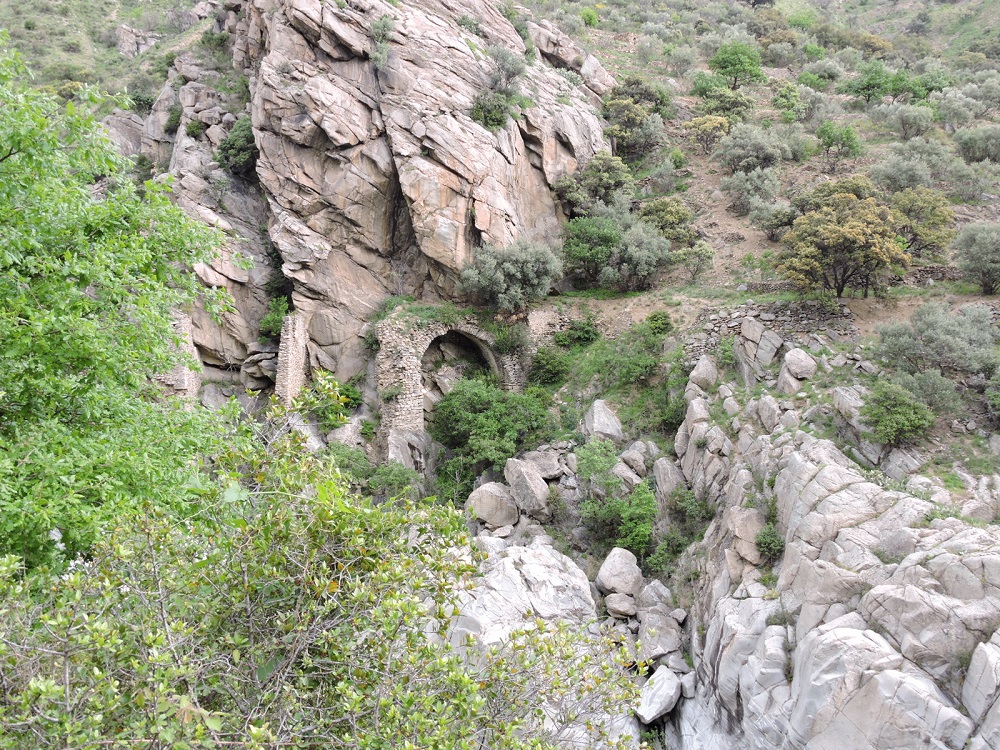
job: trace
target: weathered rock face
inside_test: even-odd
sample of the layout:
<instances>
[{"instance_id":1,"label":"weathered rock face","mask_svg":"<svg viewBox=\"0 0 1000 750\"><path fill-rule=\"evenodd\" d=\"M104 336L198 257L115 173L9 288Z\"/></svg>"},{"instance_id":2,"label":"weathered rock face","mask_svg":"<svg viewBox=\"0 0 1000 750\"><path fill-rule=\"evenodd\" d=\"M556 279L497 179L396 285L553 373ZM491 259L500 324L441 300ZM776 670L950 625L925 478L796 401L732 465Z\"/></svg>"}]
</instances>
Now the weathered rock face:
<instances>
[{"instance_id":1,"label":"weathered rock face","mask_svg":"<svg viewBox=\"0 0 1000 750\"><path fill-rule=\"evenodd\" d=\"M345 378L360 372L364 356L360 331L383 298L391 294L412 294L429 299L453 295L457 273L481 241L505 246L521 236L543 240L557 236L560 218L549 187L557 178L574 170L605 146L601 125L588 104L586 91L574 89L542 60L530 65L521 86L535 104L494 133L469 119L473 98L488 86L491 64L482 50L493 44L524 53L524 43L492 2L463 0L446 4L430 0L395 5L375 0L340 5L316 0L247 0L237 34L237 63L252 71L252 119L261 156L257 169L273 215L269 235L282 256L284 273L295 282L294 306L310 316L310 360ZM371 23L386 16L393 20L386 63L378 70L372 61ZM456 24L461 15L479 19L484 39ZM591 83L607 79L590 70Z\"/></svg>"},{"instance_id":2,"label":"weathered rock face","mask_svg":"<svg viewBox=\"0 0 1000 750\"><path fill-rule=\"evenodd\" d=\"M913 494L888 489L867 479L859 466L831 443L799 430L821 406L764 397L752 400L736 385L724 384L714 396L691 388L688 413L675 442L684 476L698 494L717 507L716 518L690 562L699 566L700 582L688 621L698 684L694 700L680 700L676 742L686 750L855 748L866 750L923 746L947 748L994 747L998 733L1000 668L995 633L1000 621L1000 538L994 525L980 528L953 517L928 521L937 506L954 507L946 490L919 476L908 480ZM757 550L756 538L769 505L786 550L773 567ZM798 379L812 376L809 360L794 354L782 366ZM826 409L849 417L853 390L842 389ZM724 399L729 420L714 425L708 406L713 399ZM965 676L958 664L972 656ZM695 637L693 626L703 628L704 638Z\"/></svg>"}]
</instances>

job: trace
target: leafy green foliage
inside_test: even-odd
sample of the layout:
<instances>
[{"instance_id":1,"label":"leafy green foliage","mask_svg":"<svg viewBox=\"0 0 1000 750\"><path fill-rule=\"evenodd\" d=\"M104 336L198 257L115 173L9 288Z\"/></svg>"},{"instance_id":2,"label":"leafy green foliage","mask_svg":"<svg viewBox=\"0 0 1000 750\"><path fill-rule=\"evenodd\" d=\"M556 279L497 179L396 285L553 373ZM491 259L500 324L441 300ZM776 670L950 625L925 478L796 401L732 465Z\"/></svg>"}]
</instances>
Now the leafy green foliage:
<instances>
[{"instance_id":1,"label":"leafy green foliage","mask_svg":"<svg viewBox=\"0 0 1000 750\"><path fill-rule=\"evenodd\" d=\"M780 184L776 168L758 168L748 171L737 171L733 175L723 178L720 184L721 190L729 195L732 201L730 207L737 216L744 216L749 214L755 201L769 202L774 200L780 189Z\"/></svg>"},{"instance_id":2,"label":"leafy green foliage","mask_svg":"<svg viewBox=\"0 0 1000 750\"><path fill-rule=\"evenodd\" d=\"M827 168L830 173L834 173L839 162L845 157L857 157L861 152L861 142L856 130L849 125L839 126L828 120L821 124L816 133L827 160Z\"/></svg>"},{"instance_id":3,"label":"leafy green foliage","mask_svg":"<svg viewBox=\"0 0 1000 750\"><path fill-rule=\"evenodd\" d=\"M771 561L779 559L784 552L785 544L784 538L780 534L775 527L774 524L769 522L759 531L755 539L757 550L764 559Z\"/></svg>"},{"instance_id":4,"label":"leafy green foliage","mask_svg":"<svg viewBox=\"0 0 1000 750\"><path fill-rule=\"evenodd\" d=\"M709 68L716 74L724 78L731 89L735 90L744 85L767 80L761 68L761 58L759 50L754 46L741 42L732 42L721 46L718 51L708 62Z\"/></svg>"},{"instance_id":5,"label":"leafy green foliage","mask_svg":"<svg viewBox=\"0 0 1000 750\"><path fill-rule=\"evenodd\" d=\"M958 266L969 279L980 285L983 294L992 295L1000 289L1000 224L988 222L974 222L962 228L955 240L953 247L957 251L956 258Z\"/></svg>"},{"instance_id":6,"label":"leafy green foliage","mask_svg":"<svg viewBox=\"0 0 1000 750\"><path fill-rule=\"evenodd\" d=\"M197 138L204 134L208 127L207 124L199 120L190 120L185 127L185 133L190 137Z\"/></svg>"},{"instance_id":7,"label":"leafy green foliage","mask_svg":"<svg viewBox=\"0 0 1000 750\"><path fill-rule=\"evenodd\" d=\"M641 560L650 553L653 539L653 526L658 510L657 501L648 481L644 480L630 493L621 495L621 489L589 497L581 502L580 509L583 522L599 539L612 540L613 545L630 550ZM621 480L614 478L620 486Z\"/></svg>"},{"instance_id":8,"label":"leafy green foliage","mask_svg":"<svg viewBox=\"0 0 1000 750\"><path fill-rule=\"evenodd\" d=\"M94 116L102 102L93 98L64 107L57 99L31 88L17 56L0 48L0 258L0 522L0 553L18 554L31 567L59 556L61 544L68 558L85 551L104 522L140 502L179 507L191 498L190 479L210 418L157 400L158 389L149 378L176 365L171 311L192 301L200 289L196 279L182 269L209 260L214 236L171 205L165 186L148 184L141 198L127 174L129 163L119 158ZM91 189L97 177L107 177L105 196ZM209 306L219 310L221 297L209 295Z\"/></svg>"},{"instance_id":9,"label":"leafy green foliage","mask_svg":"<svg viewBox=\"0 0 1000 750\"><path fill-rule=\"evenodd\" d=\"M898 230L907 242L907 249L913 255L919 257L935 257L941 255L955 236L954 226L955 216L950 202L943 193L923 187L918 187L898 192L893 196L891 206L902 221Z\"/></svg>"},{"instance_id":10,"label":"leafy green foliage","mask_svg":"<svg viewBox=\"0 0 1000 750\"><path fill-rule=\"evenodd\" d=\"M463 269L461 276L461 289L485 303L493 305L505 312L514 312L524 310L530 302L544 297L555 280L561 278L563 271L562 261L553 250L545 246L520 241L507 248L497 248L491 245L485 245L477 251L472 264Z\"/></svg>"},{"instance_id":11,"label":"leafy green foliage","mask_svg":"<svg viewBox=\"0 0 1000 750\"><path fill-rule=\"evenodd\" d=\"M714 252L711 246L707 241L699 240L692 245L681 249L674 254L673 259L676 264L687 270L692 283L696 282L703 273L711 267L714 259Z\"/></svg>"},{"instance_id":12,"label":"leafy green foliage","mask_svg":"<svg viewBox=\"0 0 1000 750\"><path fill-rule=\"evenodd\" d=\"M960 409L962 402L961 398L956 389L955 383L942 375L939 369L930 369L925 371L912 373L900 372L893 375L892 381L904 388L929 407L937 414L955 413Z\"/></svg>"},{"instance_id":13,"label":"leafy green foliage","mask_svg":"<svg viewBox=\"0 0 1000 750\"><path fill-rule=\"evenodd\" d=\"M954 313L941 303L927 303L917 309L909 323L889 323L879 327L879 353L882 358L909 372L920 372L932 368L955 373L980 373L991 374L997 366L997 358L994 349L997 335L989 309L981 305L969 305Z\"/></svg>"},{"instance_id":14,"label":"leafy green foliage","mask_svg":"<svg viewBox=\"0 0 1000 750\"><path fill-rule=\"evenodd\" d=\"M284 319L289 312L289 303L287 297L277 297L269 300L267 312L260 322L260 332L262 336L272 339L277 339L280 335Z\"/></svg>"},{"instance_id":15,"label":"leafy green foliage","mask_svg":"<svg viewBox=\"0 0 1000 750\"><path fill-rule=\"evenodd\" d=\"M654 554L648 562L649 569L662 570L672 563L693 543L702 539L709 523L714 515L713 509L692 491L685 488L678 488L667 499L669 526L667 532L658 543Z\"/></svg>"},{"instance_id":16,"label":"leafy green foliage","mask_svg":"<svg viewBox=\"0 0 1000 750\"><path fill-rule=\"evenodd\" d=\"M693 216L692 212L679 197L675 196L657 198L644 204L639 213L640 218L658 228L663 236L673 241L689 245L693 241L694 235L690 227Z\"/></svg>"},{"instance_id":17,"label":"leafy green foliage","mask_svg":"<svg viewBox=\"0 0 1000 750\"><path fill-rule=\"evenodd\" d=\"M753 110L754 102L752 98L742 92L724 88L717 88L706 92L699 109L702 114L708 116L718 116L725 117L732 125L748 119Z\"/></svg>"},{"instance_id":18,"label":"leafy green foliage","mask_svg":"<svg viewBox=\"0 0 1000 750\"><path fill-rule=\"evenodd\" d=\"M881 60L872 60L861 68L858 76L839 87L837 92L855 96L866 104L874 100L880 100L887 94L889 82L889 75L886 70L884 64Z\"/></svg>"},{"instance_id":19,"label":"leafy green foliage","mask_svg":"<svg viewBox=\"0 0 1000 750\"><path fill-rule=\"evenodd\" d=\"M598 25L599 19L597 12L593 8L585 7L580 12L580 16L585 26L591 27L595 27Z\"/></svg>"},{"instance_id":20,"label":"leafy green foliage","mask_svg":"<svg viewBox=\"0 0 1000 750\"><path fill-rule=\"evenodd\" d=\"M529 382L543 385L561 383L570 371L570 359L567 353L554 346L541 346L534 355L528 375Z\"/></svg>"},{"instance_id":21,"label":"leafy green foliage","mask_svg":"<svg viewBox=\"0 0 1000 750\"><path fill-rule=\"evenodd\" d=\"M558 332L553 336L553 340L556 345L566 348L571 348L579 346L587 346L601 337L592 315L580 320L571 320L565 330Z\"/></svg>"},{"instance_id":22,"label":"leafy green foliage","mask_svg":"<svg viewBox=\"0 0 1000 750\"><path fill-rule=\"evenodd\" d=\"M623 238L621 227L610 217L587 216L575 218L568 222L565 228L565 238L563 249L569 271L581 274L588 283L596 283L602 270L606 265Z\"/></svg>"},{"instance_id":23,"label":"leafy green foliage","mask_svg":"<svg viewBox=\"0 0 1000 750\"><path fill-rule=\"evenodd\" d=\"M719 143L716 154L720 162L732 172L750 172L756 169L764 169L777 166L784 160L792 158L792 153L786 138L773 129L767 130L751 125L738 124Z\"/></svg>"},{"instance_id":24,"label":"leafy green foliage","mask_svg":"<svg viewBox=\"0 0 1000 750\"><path fill-rule=\"evenodd\" d=\"M957 131L954 136L954 142L960 156L967 162L981 162L989 160L995 163L1000 162L1000 125L989 125L984 127L964 129Z\"/></svg>"},{"instance_id":25,"label":"leafy green foliage","mask_svg":"<svg viewBox=\"0 0 1000 750\"><path fill-rule=\"evenodd\" d=\"M445 496L463 501L472 490L472 480L487 467L501 470L507 459L533 442L538 442L549 428L549 395L538 389L528 389L524 394L505 391L491 380L463 379L437 405L430 431L435 440L453 450L454 457L443 463L438 473L439 485L444 481Z\"/></svg>"},{"instance_id":26,"label":"leafy green foliage","mask_svg":"<svg viewBox=\"0 0 1000 750\"><path fill-rule=\"evenodd\" d=\"M168 115L164 125L164 132L169 135L173 135L178 131L183 111L182 107L179 105L173 105L168 111Z\"/></svg>"},{"instance_id":27,"label":"leafy green foliage","mask_svg":"<svg viewBox=\"0 0 1000 750\"><path fill-rule=\"evenodd\" d=\"M584 168L574 175L559 178L553 186L556 193L575 217L588 214L598 202L607 204L612 203L619 194L631 194L634 189L635 183L628 166L622 159L604 150L594 155Z\"/></svg>"},{"instance_id":28,"label":"leafy green foliage","mask_svg":"<svg viewBox=\"0 0 1000 750\"><path fill-rule=\"evenodd\" d=\"M689 135L701 148L704 154L710 154L721 139L730 131L731 123L727 118L718 115L697 117L681 125Z\"/></svg>"},{"instance_id":29,"label":"leafy green foliage","mask_svg":"<svg viewBox=\"0 0 1000 750\"><path fill-rule=\"evenodd\" d=\"M861 416L872 429L874 437L878 442L888 445L896 445L924 435L934 423L934 415L930 408L903 387L889 381L878 381L861 410Z\"/></svg>"},{"instance_id":30,"label":"leafy green foliage","mask_svg":"<svg viewBox=\"0 0 1000 750\"><path fill-rule=\"evenodd\" d=\"M691 91L691 95L703 97L712 90L720 88L725 88L727 85L726 79L719 75L712 75L700 70L695 74Z\"/></svg>"},{"instance_id":31,"label":"leafy green foliage","mask_svg":"<svg viewBox=\"0 0 1000 750\"><path fill-rule=\"evenodd\" d=\"M347 413L352 399L342 392L342 387L334 378L332 374L324 370L315 370L309 388L299 396L299 408L303 411L314 415L320 428L324 431L330 431L342 426L347 422Z\"/></svg>"},{"instance_id":32,"label":"leafy green foliage","mask_svg":"<svg viewBox=\"0 0 1000 750\"><path fill-rule=\"evenodd\" d=\"M255 143L250 117L240 117L232 127L230 131L220 143L217 154L218 160L221 166L232 174L247 179L252 179L256 174L256 164L259 157L259 151Z\"/></svg>"}]
</instances>

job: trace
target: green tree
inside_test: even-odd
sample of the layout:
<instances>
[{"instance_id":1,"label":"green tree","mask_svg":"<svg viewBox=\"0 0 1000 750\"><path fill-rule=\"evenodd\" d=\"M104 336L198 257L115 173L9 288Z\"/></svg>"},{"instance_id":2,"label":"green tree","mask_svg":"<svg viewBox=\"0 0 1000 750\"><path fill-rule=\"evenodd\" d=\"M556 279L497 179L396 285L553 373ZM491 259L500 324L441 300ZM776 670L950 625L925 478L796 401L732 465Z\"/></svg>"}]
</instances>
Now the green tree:
<instances>
[{"instance_id":1,"label":"green tree","mask_svg":"<svg viewBox=\"0 0 1000 750\"><path fill-rule=\"evenodd\" d=\"M208 418L171 401L163 403L151 376L169 371L178 361L171 321L172 311L191 303L200 290L196 278L183 270L210 259L214 236L171 205L166 186L147 183L141 196L95 117L102 102L88 91L68 106L30 86L18 56L0 45L0 478L0 553L19 554L31 567L61 554L72 557L89 548L102 524L142 501L182 507L192 496L191 479ZM223 298L210 294L216 310Z\"/></svg>"},{"instance_id":2,"label":"green tree","mask_svg":"<svg viewBox=\"0 0 1000 750\"><path fill-rule=\"evenodd\" d=\"M832 175L836 170L838 164L843 158L859 156L862 149L860 139L855 129L849 125L838 126L832 121L827 120L820 125L816 132L827 161L827 169Z\"/></svg>"},{"instance_id":3,"label":"green tree","mask_svg":"<svg viewBox=\"0 0 1000 750\"><path fill-rule=\"evenodd\" d=\"M705 154L710 154L722 137L730 131L731 123L727 118L720 116L701 116L685 122L682 126L699 146Z\"/></svg>"},{"instance_id":4,"label":"green tree","mask_svg":"<svg viewBox=\"0 0 1000 750\"><path fill-rule=\"evenodd\" d=\"M627 164L620 158L605 150L594 155L584 168L572 176L567 175L560 178L552 185L556 193L575 217L589 214L597 203L611 204L619 194L630 195L634 188L635 182Z\"/></svg>"},{"instance_id":5,"label":"green tree","mask_svg":"<svg viewBox=\"0 0 1000 750\"><path fill-rule=\"evenodd\" d=\"M718 51L708 62L709 68L716 74L725 78L730 88L736 90L742 85L767 80L762 70L761 55L756 46L741 42L731 42L720 47Z\"/></svg>"},{"instance_id":6,"label":"green tree","mask_svg":"<svg viewBox=\"0 0 1000 750\"><path fill-rule=\"evenodd\" d=\"M881 100L886 94L889 88L889 75L885 69L884 63L879 60L872 60L861 68L858 76L842 85L838 90L841 93L852 95L868 104L873 100Z\"/></svg>"},{"instance_id":7,"label":"green tree","mask_svg":"<svg viewBox=\"0 0 1000 750\"><path fill-rule=\"evenodd\" d=\"M953 247L957 251L956 256L958 266L969 279L980 285L983 294L994 295L1000 287L1000 224L989 222L975 222L964 226L954 241Z\"/></svg>"},{"instance_id":8,"label":"green tree","mask_svg":"<svg viewBox=\"0 0 1000 750\"><path fill-rule=\"evenodd\" d=\"M612 255L623 239L621 227L610 217L588 217L573 218L565 227L565 240L563 249L570 271L578 273L589 283L597 283L601 270L605 267Z\"/></svg>"},{"instance_id":9,"label":"green tree","mask_svg":"<svg viewBox=\"0 0 1000 750\"><path fill-rule=\"evenodd\" d=\"M872 198L860 199L850 193L835 194L822 206L796 219L791 230L783 238L784 248L779 258L779 272L802 289L820 288L834 291L839 299L847 288L860 288L866 294L877 285L879 273L895 265L906 265L910 258L897 244L895 231L898 221L891 210L879 204Z\"/></svg>"},{"instance_id":10,"label":"green tree","mask_svg":"<svg viewBox=\"0 0 1000 750\"><path fill-rule=\"evenodd\" d=\"M902 221L898 229L901 236L906 240L908 252L918 257L933 257L941 255L955 236L954 226L955 216L950 202L944 194L938 191L922 187L917 187L896 193L892 200L892 207Z\"/></svg>"},{"instance_id":11,"label":"green tree","mask_svg":"<svg viewBox=\"0 0 1000 750\"><path fill-rule=\"evenodd\" d=\"M886 445L897 445L925 434L934 423L934 415L930 408L918 400L914 395L904 388L892 382L880 380L866 399L860 413L865 423L871 427L875 440Z\"/></svg>"}]
</instances>

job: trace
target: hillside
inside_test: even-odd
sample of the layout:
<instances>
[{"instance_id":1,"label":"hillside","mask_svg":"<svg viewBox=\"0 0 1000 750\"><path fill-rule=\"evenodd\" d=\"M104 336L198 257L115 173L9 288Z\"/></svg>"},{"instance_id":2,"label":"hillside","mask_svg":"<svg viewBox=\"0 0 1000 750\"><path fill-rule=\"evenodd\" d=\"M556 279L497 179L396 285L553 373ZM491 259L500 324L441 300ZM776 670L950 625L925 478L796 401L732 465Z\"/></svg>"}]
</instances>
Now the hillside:
<instances>
[{"instance_id":1,"label":"hillside","mask_svg":"<svg viewBox=\"0 0 1000 750\"><path fill-rule=\"evenodd\" d=\"M0 3L0 16L36 78L27 78L7 48L0 57L0 292L0 749L51 746L445 748L689 750L995 748L1000 743L1000 121L1000 51L987 0L927 5L904 2L494 2L487 0L240 0Z\"/></svg>"}]
</instances>

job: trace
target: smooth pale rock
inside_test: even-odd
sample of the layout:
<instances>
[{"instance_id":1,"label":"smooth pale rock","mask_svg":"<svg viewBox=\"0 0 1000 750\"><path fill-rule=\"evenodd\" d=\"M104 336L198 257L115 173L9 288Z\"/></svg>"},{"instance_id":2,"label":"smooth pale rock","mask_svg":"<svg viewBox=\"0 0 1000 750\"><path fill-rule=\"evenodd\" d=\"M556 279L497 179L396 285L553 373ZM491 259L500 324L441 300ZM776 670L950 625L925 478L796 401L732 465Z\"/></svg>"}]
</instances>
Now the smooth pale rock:
<instances>
[{"instance_id":1,"label":"smooth pale rock","mask_svg":"<svg viewBox=\"0 0 1000 750\"><path fill-rule=\"evenodd\" d=\"M519 511L508 487L500 483L492 482L475 489L470 495L465 507L479 520L492 527L498 528L517 524L519 517Z\"/></svg>"},{"instance_id":2,"label":"smooth pale rock","mask_svg":"<svg viewBox=\"0 0 1000 750\"><path fill-rule=\"evenodd\" d=\"M696 683L696 673L692 671L686 674L681 677L682 694L684 698L689 699L695 697Z\"/></svg>"},{"instance_id":3,"label":"smooth pale rock","mask_svg":"<svg viewBox=\"0 0 1000 750\"><path fill-rule=\"evenodd\" d=\"M526 453L522 456L522 460L527 461L535 465L543 479L551 479L559 477L563 472L559 460L559 451L549 450L544 451L531 451Z\"/></svg>"},{"instance_id":4,"label":"smooth pale rock","mask_svg":"<svg viewBox=\"0 0 1000 750\"><path fill-rule=\"evenodd\" d=\"M677 489L685 487L685 479L681 470L668 457L660 457L654 463L652 469L655 485L655 493L661 513L665 513L667 509L667 504L670 497Z\"/></svg>"},{"instance_id":5,"label":"smooth pale rock","mask_svg":"<svg viewBox=\"0 0 1000 750\"><path fill-rule=\"evenodd\" d=\"M661 614L656 611L643 611L638 633L639 645L639 660L650 662L680 650L682 646L681 630L676 621L667 615Z\"/></svg>"},{"instance_id":6,"label":"smooth pale rock","mask_svg":"<svg viewBox=\"0 0 1000 750\"><path fill-rule=\"evenodd\" d=\"M507 540L495 539L499 548L482 564L479 576L471 589L463 592L458 616L453 623L450 635L453 643L460 646L470 634L486 645L503 641L514 631L524 627L526 618L538 617L544 620L581 624L591 621L596 615L595 605L586 576L570 559L552 548L549 542L537 538L530 546L508 545Z\"/></svg>"},{"instance_id":7,"label":"smooth pale rock","mask_svg":"<svg viewBox=\"0 0 1000 750\"><path fill-rule=\"evenodd\" d=\"M642 723L649 724L673 710L682 694L681 680L671 670L661 667L655 671L653 675L640 691L640 704L636 710L636 714Z\"/></svg>"},{"instance_id":8,"label":"smooth pale rock","mask_svg":"<svg viewBox=\"0 0 1000 750\"><path fill-rule=\"evenodd\" d=\"M612 475L620 479L627 490L630 491L640 484L643 479L623 462L619 462L614 465L610 471Z\"/></svg>"},{"instance_id":9,"label":"smooth pale rock","mask_svg":"<svg viewBox=\"0 0 1000 750\"><path fill-rule=\"evenodd\" d=\"M745 560L754 565L758 565L762 562L762 558L757 548L756 537L766 524L762 513L756 509L741 507L732 507L726 512L729 526L734 536L733 547Z\"/></svg>"},{"instance_id":10,"label":"smooth pale rock","mask_svg":"<svg viewBox=\"0 0 1000 750\"><path fill-rule=\"evenodd\" d=\"M634 597L640 593L642 586L642 574L637 564L637 560L633 552L620 548L613 548L600 568L595 582L602 593L609 594L614 593L625 594Z\"/></svg>"},{"instance_id":11,"label":"smooth pale rock","mask_svg":"<svg viewBox=\"0 0 1000 750\"><path fill-rule=\"evenodd\" d=\"M609 615L618 619L626 619L636 614L636 608L635 599L631 596L625 594L613 593L605 597L605 606Z\"/></svg>"},{"instance_id":12,"label":"smooth pale rock","mask_svg":"<svg viewBox=\"0 0 1000 750\"><path fill-rule=\"evenodd\" d=\"M775 357L785 343L779 334L767 329L762 335L756 353L756 361L760 366L767 367L773 362Z\"/></svg>"},{"instance_id":13,"label":"smooth pale rock","mask_svg":"<svg viewBox=\"0 0 1000 750\"><path fill-rule=\"evenodd\" d=\"M764 326L755 318L748 317L743 319L740 330L740 334L745 338L755 344L759 344L766 330Z\"/></svg>"},{"instance_id":14,"label":"smooth pale rock","mask_svg":"<svg viewBox=\"0 0 1000 750\"><path fill-rule=\"evenodd\" d=\"M784 364L779 372L777 383L775 387L777 391L785 395L793 395L801 389L802 385L801 381L792 376Z\"/></svg>"},{"instance_id":15,"label":"smooth pale rock","mask_svg":"<svg viewBox=\"0 0 1000 750\"><path fill-rule=\"evenodd\" d=\"M973 653L963 685L962 701L974 722L979 723L990 708L1000 697L1000 633L994 635L990 642L979 644Z\"/></svg>"},{"instance_id":16,"label":"smooth pale rock","mask_svg":"<svg viewBox=\"0 0 1000 750\"><path fill-rule=\"evenodd\" d=\"M793 348L786 353L783 360L783 365L791 376L798 380L810 379L815 376L817 369L817 361L809 354L800 348Z\"/></svg>"},{"instance_id":17,"label":"smooth pale rock","mask_svg":"<svg viewBox=\"0 0 1000 750\"><path fill-rule=\"evenodd\" d=\"M629 449L623 452L620 457L623 462L636 474L641 477L645 477L647 472L643 455L637 451Z\"/></svg>"},{"instance_id":18,"label":"smooth pale rock","mask_svg":"<svg viewBox=\"0 0 1000 750\"><path fill-rule=\"evenodd\" d=\"M719 376L718 369L714 360L710 355L703 355L699 360L689 376L690 381L704 390L708 391L718 382Z\"/></svg>"},{"instance_id":19,"label":"smooth pale rock","mask_svg":"<svg viewBox=\"0 0 1000 750\"><path fill-rule=\"evenodd\" d=\"M671 591L663 582L658 579L654 579L643 587L637 599L637 605L640 610L653 610L668 611L673 605L673 600Z\"/></svg>"},{"instance_id":20,"label":"smooth pale rock","mask_svg":"<svg viewBox=\"0 0 1000 750\"><path fill-rule=\"evenodd\" d=\"M551 517L551 511L548 504L550 494L548 486L535 465L529 462L517 459L507 459L504 470L504 476L510 486L510 491L514 501L519 509L524 513L541 521L548 521Z\"/></svg>"},{"instance_id":21,"label":"smooth pale rock","mask_svg":"<svg viewBox=\"0 0 1000 750\"><path fill-rule=\"evenodd\" d=\"M781 409L777 401L771 395L767 394L760 399L757 403L757 415L765 429L770 432L774 430L780 420L781 414Z\"/></svg>"},{"instance_id":22,"label":"smooth pale rock","mask_svg":"<svg viewBox=\"0 0 1000 750\"><path fill-rule=\"evenodd\" d=\"M582 431L585 436L607 439L617 443L623 440L622 426L617 416L603 400L595 400L584 416Z\"/></svg>"}]
</instances>

